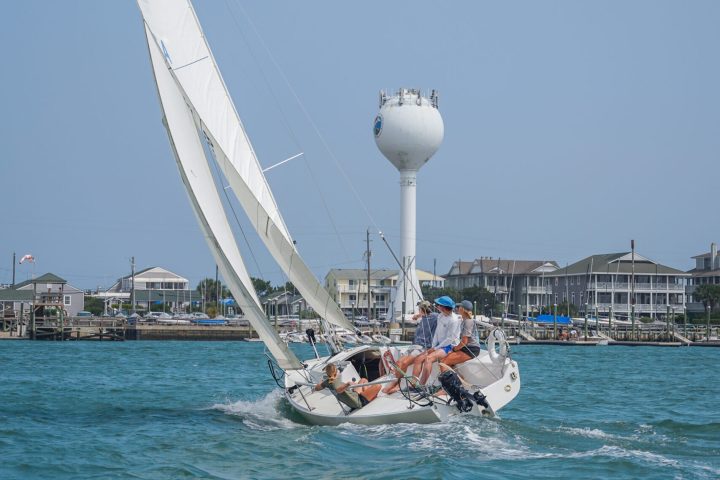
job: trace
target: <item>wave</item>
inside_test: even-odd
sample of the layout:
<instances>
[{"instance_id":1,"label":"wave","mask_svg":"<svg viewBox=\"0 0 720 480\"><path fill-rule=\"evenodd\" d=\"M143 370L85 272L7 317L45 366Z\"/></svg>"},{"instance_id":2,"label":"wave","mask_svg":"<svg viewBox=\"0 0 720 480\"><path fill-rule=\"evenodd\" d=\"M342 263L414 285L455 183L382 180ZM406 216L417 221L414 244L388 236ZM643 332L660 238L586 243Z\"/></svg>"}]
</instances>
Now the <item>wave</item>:
<instances>
[{"instance_id":1,"label":"wave","mask_svg":"<svg viewBox=\"0 0 720 480\"><path fill-rule=\"evenodd\" d=\"M287 411L283 412L283 408L284 398L280 390L274 389L262 398L252 401L239 400L239 401L215 404L209 408L220 411L228 415L235 416L241 418L244 424L253 430L268 431L298 428L302 425L288 417Z\"/></svg>"}]
</instances>

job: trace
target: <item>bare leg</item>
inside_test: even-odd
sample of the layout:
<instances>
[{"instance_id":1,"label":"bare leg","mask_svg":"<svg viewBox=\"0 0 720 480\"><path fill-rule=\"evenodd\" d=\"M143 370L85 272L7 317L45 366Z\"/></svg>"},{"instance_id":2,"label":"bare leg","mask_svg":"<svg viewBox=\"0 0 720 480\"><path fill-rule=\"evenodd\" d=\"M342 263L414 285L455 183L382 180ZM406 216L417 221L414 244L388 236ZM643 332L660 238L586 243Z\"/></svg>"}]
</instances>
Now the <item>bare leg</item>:
<instances>
[{"instance_id":1,"label":"bare leg","mask_svg":"<svg viewBox=\"0 0 720 480\"><path fill-rule=\"evenodd\" d=\"M382 392L389 394L396 392L399 388L398 386L399 380L402 376L402 373L396 370L395 374L398 380L392 382L386 385ZM400 358L397 363L399 369L406 371L413 362L417 357L413 357L409 355Z\"/></svg>"},{"instance_id":2,"label":"bare leg","mask_svg":"<svg viewBox=\"0 0 720 480\"><path fill-rule=\"evenodd\" d=\"M471 359L469 355L463 351L458 351L452 352L452 351L444 358L443 363L449 366L453 366L462 363Z\"/></svg>"},{"instance_id":3,"label":"bare leg","mask_svg":"<svg viewBox=\"0 0 720 480\"><path fill-rule=\"evenodd\" d=\"M443 359L447 355L443 350L437 350L432 353L428 355L426 361L424 365L420 379L420 383L424 385L427 381L432 369L432 364L436 361Z\"/></svg>"},{"instance_id":4,"label":"bare leg","mask_svg":"<svg viewBox=\"0 0 720 480\"><path fill-rule=\"evenodd\" d=\"M362 388L362 392L358 392L362 395L369 401L371 401L375 399L379 393L383 385L377 384L378 385L373 385Z\"/></svg>"}]
</instances>

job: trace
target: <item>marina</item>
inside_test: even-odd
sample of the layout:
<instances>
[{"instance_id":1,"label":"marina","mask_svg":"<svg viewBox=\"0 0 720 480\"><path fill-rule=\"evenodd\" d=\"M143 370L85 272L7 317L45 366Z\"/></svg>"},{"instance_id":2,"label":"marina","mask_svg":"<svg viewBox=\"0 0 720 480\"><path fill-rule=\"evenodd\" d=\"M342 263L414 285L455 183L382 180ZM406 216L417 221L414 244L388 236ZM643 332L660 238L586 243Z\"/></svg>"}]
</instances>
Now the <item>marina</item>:
<instances>
[{"instance_id":1,"label":"marina","mask_svg":"<svg viewBox=\"0 0 720 480\"><path fill-rule=\"evenodd\" d=\"M507 324L499 317L489 324L486 317L477 320L482 338L486 336L482 329L492 325L502 326L513 344L577 346L703 346L720 347L720 327L711 324L709 332L706 325L696 324L691 325L658 323L639 326L634 329L629 325L594 325L594 321L585 322L579 318L570 328L566 325L561 328L548 324L535 325L531 321ZM70 318L61 321L56 319L37 322L35 336L29 327L32 323L30 319L0 323L5 326L0 332L0 340L34 340L70 341L87 340L110 341L135 340L238 340L257 340L257 334L247 322L239 326L223 323L200 325L166 325L153 320L130 324L125 318ZM320 331L319 323L314 321L284 320L274 328L278 335L289 343L307 343L307 338L304 332L308 327ZM380 344L390 340L391 331L398 331L399 325L394 327L384 324L371 329L365 328L360 330L365 336L364 342L356 340L352 343ZM408 326L400 332L399 342L411 343L415 333L415 326ZM573 329L572 339L569 334ZM317 341L324 342L322 337Z\"/></svg>"}]
</instances>

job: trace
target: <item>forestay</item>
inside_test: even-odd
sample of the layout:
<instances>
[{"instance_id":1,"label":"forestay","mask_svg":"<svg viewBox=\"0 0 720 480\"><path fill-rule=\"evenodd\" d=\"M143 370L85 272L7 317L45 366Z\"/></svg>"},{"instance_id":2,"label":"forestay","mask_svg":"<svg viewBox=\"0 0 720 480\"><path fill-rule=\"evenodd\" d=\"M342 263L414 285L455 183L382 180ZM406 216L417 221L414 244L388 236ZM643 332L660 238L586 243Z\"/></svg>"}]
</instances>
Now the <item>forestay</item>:
<instances>
[{"instance_id":1,"label":"forestay","mask_svg":"<svg viewBox=\"0 0 720 480\"><path fill-rule=\"evenodd\" d=\"M164 121L180 172L195 213L218 267L240 307L280 366L285 369L302 369L301 363L268 322L256 295L226 217L222 202L216 189L195 121L196 114L186 102L179 88L165 63L162 45L158 43L146 23L146 33L153 70L164 115Z\"/></svg>"},{"instance_id":2,"label":"forestay","mask_svg":"<svg viewBox=\"0 0 720 480\"><path fill-rule=\"evenodd\" d=\"M205 136L223 173L258 234L275 260L311 307L320 315L334 325L349 329L353 328L340 309L300 257L291 238L274 198L212 55L191 4L186 0L138 0L146 22L150 29L169 69L189 105L197 112L198 116L195 120Z\"/></svg>"}]
</instances>

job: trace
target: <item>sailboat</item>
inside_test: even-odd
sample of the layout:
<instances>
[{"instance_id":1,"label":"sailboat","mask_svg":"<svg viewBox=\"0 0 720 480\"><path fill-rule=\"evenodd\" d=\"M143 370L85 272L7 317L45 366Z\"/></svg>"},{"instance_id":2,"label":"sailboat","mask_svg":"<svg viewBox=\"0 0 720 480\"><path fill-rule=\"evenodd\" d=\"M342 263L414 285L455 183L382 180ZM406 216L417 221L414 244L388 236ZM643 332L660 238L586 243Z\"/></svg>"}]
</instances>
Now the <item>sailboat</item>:
<instances>
[{"instance_id":1,"label":"sailboat","mask_svg":"<svg viewBox=\"0 0 720 480\"><path fill-rule=\"evenodd\" d=\"M382 394L363 408L351 411L327 389L316 391L314 385L322 381L324 367L331 362L339 367L341 380L353 381L363 376L371 383L386 383L394 379L393 362L403 351L391 346L360 345L349 349L334 337L333 332L355 330L334 300L320 284L300 256L285 223L204 35L190 0L138 0L144 26L149 54L166 130L179 172L195 215L219 270L240 307L266 347L272 374L293 409L312 424L335 425L347 422L362 424L427 423L442 421L461 412L472 415L494 415L519 393L520 381L518 365L511 357L502 331L496 330L489 337L487 348L474 359L459 365L456 370L462 380L466 394L483 394L485 402L460 405L461 401L422 386L411 393L408 387L413 381L412 372L405 373L399 391L390 395ZM281 338L265 315L251 281L211 172L212 161L220 169L255 230L277 264L323 321L328 355L320 356L315 349L315 358L302 362ZM433 372L428 385L436 383L437 372Z\"/></svg>"}]
</instances>

